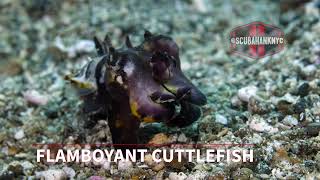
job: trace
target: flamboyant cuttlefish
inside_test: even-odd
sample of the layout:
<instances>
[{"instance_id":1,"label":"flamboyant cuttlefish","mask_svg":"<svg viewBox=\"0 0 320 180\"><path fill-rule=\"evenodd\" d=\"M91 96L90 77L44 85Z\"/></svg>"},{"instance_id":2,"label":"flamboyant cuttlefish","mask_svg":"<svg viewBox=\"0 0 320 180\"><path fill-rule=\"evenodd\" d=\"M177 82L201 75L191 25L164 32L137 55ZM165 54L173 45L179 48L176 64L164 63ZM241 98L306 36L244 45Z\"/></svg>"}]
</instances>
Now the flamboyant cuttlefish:
<instances>
[{"instance_id":1,"label":"flamboyant cuttlefish","mask_svg":"<svg viewBox=\"0 0 320 180\"><path fill-rule=\"evenodd\" d=\"M179 48L172 38L162 35L154 35L148 31L144 32L144 41L139 45L134 47L127 36L124 48L115 49L112 45L108 36L101 42L95 36L94 41L96 46L98 57L88 63L79 73L74 76L66 76L75 86L84 101L84 111L93 123L101 119L107 119L110 127L113 143L130 144L138 142L137 134L140 123L162 122L170 126L176 126L181 127L189 125L198 119L201 114L200 105L206 104L206 97L199 89L195 87L181 71L179 53Z\"/></svg>"}]
</instances>

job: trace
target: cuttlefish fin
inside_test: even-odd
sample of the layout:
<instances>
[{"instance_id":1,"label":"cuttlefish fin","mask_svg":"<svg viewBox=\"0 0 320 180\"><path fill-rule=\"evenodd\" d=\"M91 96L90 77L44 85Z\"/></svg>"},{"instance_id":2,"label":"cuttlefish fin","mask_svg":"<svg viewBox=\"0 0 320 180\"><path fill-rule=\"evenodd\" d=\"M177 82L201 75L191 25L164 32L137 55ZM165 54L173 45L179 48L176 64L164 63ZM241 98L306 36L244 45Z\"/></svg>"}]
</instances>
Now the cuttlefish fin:
<instances>
[{"instance_id":1,"label":"cuttlefish fin","mask_svg":"<svg viewBox=\"0 0 320 180\"><path fill-rule=\"evenodd\" d=\"M80 96L84 96L95 92L97 91L97 83L95 78L96 70L97 65L99 61L97 60L92 60L86 64L77 74L73 75L67 75L65 76L65 80L69 81L75 88Z\"/></svg>"},{"instance_id":2,"label":"cuttlefish fin","mask_svg":"<svg viewBox=\"0 0 320 180\"><path fill-rule=\"evenodd\" d=\"M93 42L94 40L96 50L98 55L100 56L104 55L105 51L105 50L100 40L95 36L94 35Z\"/></svg>"}]
</instances>

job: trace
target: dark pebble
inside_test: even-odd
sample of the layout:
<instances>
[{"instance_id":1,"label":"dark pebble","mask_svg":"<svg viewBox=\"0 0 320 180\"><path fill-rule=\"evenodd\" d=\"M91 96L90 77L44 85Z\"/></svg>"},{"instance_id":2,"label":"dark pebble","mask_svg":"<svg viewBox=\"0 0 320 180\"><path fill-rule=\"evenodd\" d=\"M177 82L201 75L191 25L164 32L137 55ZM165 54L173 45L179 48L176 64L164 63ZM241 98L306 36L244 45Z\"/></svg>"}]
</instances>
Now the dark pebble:
<instances>
[{"instance_id":1,"label":"dark pebble","mask_svg":"<svg viewBox=\"0 0 320 180\"><path fill-rule=\"evenodd\" d=\"M51 119L54 119L58 117L59 116L58 112L60 108L58 104L49 102L49 104L45 107L44 111L46 116Z\"/></svg>"},{"instance_id":2,"label":"dark pebble","mask_svg":"<svg viewBox=\"0 0 320 180\"><path fill-rule=\"evenodd\" d=\"M14 180L15 178L14 173L10 171L6 172L0 175L0 180Z\"/></svg>"},{"instance_id":3,"label":"dark pebble","mask_svg":"<svg viewBox=\"0 0 320 180\"><path fill-rule=\"evenodd\" d=\"M306 128L306 134L312 136L317 136L319 134L320 128L320 122L314 122L316 123L312 123L308 124L305 128Z\"/></svg>"},{"instance_id":4,"label":"dark pebble","mask_svg":"<svg viewBox=\"0 0 320 180\"><path fill-rule=\"evenodd\" d=\"M271 173L271 169L267 163L263 161L259 162L259 163L256 167L256 169L255 169L257 173L263 174L267 174Z\"/></svg>"},{"instance_id":5,"label":"dark pebble","mask_svg":"<svg viewBox=\"0 0 320 180\"><path fill-rule=\"evenodd\" d=\"M194 163L190 162L188 162L185 166L187 169L191 171L196 165Z\"/></svg>"},{"instance_id":6,"label":"dark pebble","mask_svg":"<svg viewBox=\"0 0 320 180\"><path fill-rule=\"evenodd\" d=\"M305 159L304 164L307 168L312 169L312 170L316 168L316 164L317 164L315 161L311 160L306 160Z\"/></svg>"},{"instance_id":7,"label":"dark pebble","mask_svg":"<svg viewBox=\"0 0 320 180\"><path fill-rule=\"evenodd\" d=\"M291 103L284 100L280 100L277 104L277 109L284 114L293 114L293 107Z\"/></svg>"},{"instance_id":8,"label":"dark pebble","mask_svg":"<svg viewBox=\"0 0 320 180\"><path fill-rule=\"evenodd\" d=\"M304 112L305 108L306 108L307 104L306 100L302 99L299 101L295 104L294 104L293 108L295 113L299 114L303 112Z\"/></svg>"},{"instance_id":9,"label":"dark pebble","mask_svg":"<svg viewBox=\"0 0 320 180\"><path fill-rule=\"evenodd\" d=\"M307 96L309 94L310 88L310 87L308 83L305 83L301 84L298 88L298 95L301 97Z\"/></svg>"},{"instance_id":10,"label":"dark pebble","mask_svg":"<svg viewBox=\"0 0 320 180\"><path fill-rule=\"evenodd\" d=\"M19 164L15 165L9 165L8 169L6 169L10 172L12 172L15 177L17 177L24 174L23 171L23 167Z\"/></svg>"}]
</instances>

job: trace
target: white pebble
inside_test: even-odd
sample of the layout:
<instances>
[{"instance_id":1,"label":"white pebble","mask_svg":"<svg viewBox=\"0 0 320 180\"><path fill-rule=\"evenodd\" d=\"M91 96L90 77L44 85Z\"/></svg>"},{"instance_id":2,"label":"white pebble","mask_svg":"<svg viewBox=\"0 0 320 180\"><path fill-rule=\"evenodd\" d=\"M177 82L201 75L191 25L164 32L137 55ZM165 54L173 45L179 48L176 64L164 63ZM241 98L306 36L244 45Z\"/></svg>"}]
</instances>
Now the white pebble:
<instances>
[{"instance_id":1,"label":"white pebble","mask_svg":"<svg viewBox=\"0 0 320 180\"><path fill-rule=\"evenodd\" d=\"M178 142L187 142L188 138L186 137L184 133L183 133L179 135L178 138Z\"/></svg>"},{"instance_id":2,"label":"white pebble","mask_svg":"<svg viewBox=\"0 0 320 180\"><path fill-rule=\"evenodd\" d=\"M242 102L237 95L236 95L232 97L230 101L232 106L236 107L240 107L242 104Z\"/></svg>"},{"instance_id":3,"label":"white pebble","mask_svg":"<svg viewBox=\"0 0 320 180\"><path fill-rule=\"evenodd\" d=\"M45 171L35 172L35 174L36 178L48 180L58 180L67 179L67 175L64 170L58 169L50 169Z\"/></svg>"},{"instance_id":4,"label":"white pebble","mask_svg":"<svg viewBox=\"0 0 320 180\"><path fill-rule=\"evenodd\" d=\"M256 88L258 87L252 86L246 86L248 87L244 87L238 90L238 94L237 94L240 100L245 101L243 102L248 102L250 98L251 97L256 95L258 89Z\"/></svg>"},{"instance_id":5,"label":"white pebble","mask_svg":"<svg viewBox=\"0 0 320 180\"><path fill-rule=\"evenodd\" d=\"M144 158L144 162L149 166L154 166L155 164L155 163L152 158L152 155L150 154L146 154Z\"/></svg>"},{"instance_id":6,"label":"white pebble","mask_svg":"<svg viewBox=\"0 0 320 180\"><path fill-rule=\"evenodd\" d=\"M215 122L225 125L228 124L228 121L226 117L220 114L216 114L215 117Z\"/></svg>"},{"instance_id":7,"label":"white pebble","mask_svg":"<svg viewBox=\"0 0 320 180\"><path fill-rule=\"evenodd\" d=\"M15 134L14 137L16 140L20 140L24 138L25 136L24 130L23 129L19 129Z\"/></svg>"},{"instance_id":8,"label":"white pebble","mask_svg":"<svg viewBox=\"0 0 320 180\"><path fill-rule=\"evenodd\" d=\"M290 115L288 115L283 119L283 123L290 126L294 126L298 125L298 120L294 117Z\"/></svg>"},{"instance_id":9,"label":"white pebble","mask_svg":"<svg viewBox=\"0 0 320 180\"><path fill-rule=\"evenodd\" d=\"M34 90L29 90L31 91L27 91L23 93L24 99L28 102L32 104L39 105L43 105L47 104L48 100L48 98L46 96L42 95L38 92Z\"/></svg>"},{"instance_id":10,"label":"white pebble","mask_svg":"<svg viewBox=\"0 0 320 180\"><path fill-rule=\"evenodd\" d=\"M24 171L31 169L35 168L34 167L34 165L28 161L25 161L21 163L22 168L23 166Z\"/></svg>"},{"instance_id":11,"label":"white pebble","mask_svg":"<svg viewBox=\"0 0 320 180\"><path fill-rule=\"evenodd\" d=\"M303 73L307 76L311 76L315 74L314 73L317 71L317 67L315 65L311 64L312 65L308 65L303 68L302 69Z\"/></svg>"},{"instance_id":12,"label":"white pebble","mask_svg":"<svg viewBox=\"0 0 320 180\"><path fill-rule=\"evenodd\" d=\"M250 117L248 122L246 122L250 125L248 126L255 131L260 132L265 132L274 133L278 132L278 128L275 128L270 125L266 122L259 116L254 116Z\"/></svg>"},{"instance_id":13,"label":"white pebble","mask_svg":"<svg viewBox=\"0 0 320 180\"><path fill-rule=\"evenodd\" d=\"M111 168L111 163L109 161L105 161L102 166L102 168L106 170L110 170Z\"/></svg>"},{"instance_id":14,"label":"white pebble","mask_svg":"<svg viewBox=\"0 0 320 180\"><path fill-rule=\"evenodd\" d=\"M118 170L126 170L133 167L133 165L131 161L120 160L118 163Z\"/></svg>"},{"instance_id":15,"label":"white pebble","mask_svg":"<svg viewBox=\"0 0 320 180\"><path fill-rule=\"evenodd\" d=\"M181 172L178 174L174 172L173 172L169 174L169 179L172 180L183 180L187 179L187 175L182 172Z\"/></svg>"},{"instance_id":16,"label":"white pebble","mask_svg":"<svg viewBox=\"0 0 320 180\"><path fill-rule=\"evenodd\" d=\"M207 7L204 1L202 0L193 0L193 3L197 11L198 10L200 12L204 13L208 11Z\"/></svg>"},{"instance_id":17,"label":"white pebble","mask_svg":"<svg viewBox=\"0 0 320 180\"><path fill-rule=\"evenodd\" d=\"M63 171L65 172L68 177L68 178L73 179L74 179L74 178L76 174L75 170L69 167L63 167Z\"/></svg>"},{"instance_id":18,"label":"white pebble","mask_svg":"<svg viewBox=\"0 0 320 180\"><path fill-rule=\"evenodd\" d=\"M188 176L186 180L203 179L206 179L207 175L208 177L208 172L206 171L196 171L194 172Z\"/></svg>"},{"instance_id":19,"label":"white pebble","mask_svg":"<svg viewBox=\"0 0 320 180\"><path fill-rule=\"evenodd\" d=\"M271 97L271 102L276 105L276 103L277 105L279 101L285 101L292 104L296 104L299 99L299 97L298 96L294 96L289 93L286 93L285 95L279 98L274 96Z\"/></svg>"}]
</instances>

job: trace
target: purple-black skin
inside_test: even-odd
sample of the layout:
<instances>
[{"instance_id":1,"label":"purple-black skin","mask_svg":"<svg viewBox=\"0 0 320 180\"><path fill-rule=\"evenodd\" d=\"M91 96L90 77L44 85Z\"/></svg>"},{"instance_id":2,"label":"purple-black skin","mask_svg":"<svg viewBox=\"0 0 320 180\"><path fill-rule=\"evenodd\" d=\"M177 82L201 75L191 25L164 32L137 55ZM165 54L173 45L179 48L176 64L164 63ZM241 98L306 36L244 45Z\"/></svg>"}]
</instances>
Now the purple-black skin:
<instances>
[{"instance_id":1,"label":"purple-black skin","mask_svg":"<svg viewBox=\"0 0 320 180\"><path fill-rule=\"evenodd\" d=\"M177 45L170 37L162 35L153 35L147 30L144 35L144 40L140 45L133 47L128 37L125 48L115 49L111 46L110 39L106 36L105 40L101 42L96 38L94 39L99 57L102 58L92 67L95 69L94 76L95 82L97 87L96 90L83 96L84 102L84 109L93 123L101 119L108 119L113 141L113 143L129 144L138 143L138 130L141 122L163 122L169 126L174 126L183 127L189 125L198 119L201 114L201 110L199 106L206 104L206 97L199 89L195 87L183 73L180 66L179 49Z\"/></svg>"}]
</instances>

